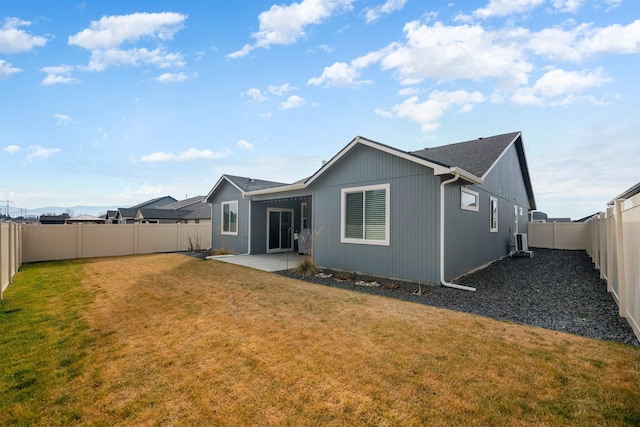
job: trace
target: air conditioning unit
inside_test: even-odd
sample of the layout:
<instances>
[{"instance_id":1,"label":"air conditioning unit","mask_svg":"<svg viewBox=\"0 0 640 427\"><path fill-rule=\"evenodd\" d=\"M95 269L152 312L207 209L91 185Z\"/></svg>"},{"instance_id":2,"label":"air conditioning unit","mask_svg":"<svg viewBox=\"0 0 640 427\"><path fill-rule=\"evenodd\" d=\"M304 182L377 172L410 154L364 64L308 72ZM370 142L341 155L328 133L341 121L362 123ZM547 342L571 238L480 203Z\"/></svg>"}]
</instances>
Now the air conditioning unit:
<instances>
[{"instance_id":1,"label":"air conditioning unit","mask_svg":"<svg viewBox=\"0 0 640 427\"><path fill-rule=\"evenodd\" d=\"M526 233L516 233L515 235L516 251L519 252L527 252L528 250L527 235Z\"/></svg>"}]
</instances>

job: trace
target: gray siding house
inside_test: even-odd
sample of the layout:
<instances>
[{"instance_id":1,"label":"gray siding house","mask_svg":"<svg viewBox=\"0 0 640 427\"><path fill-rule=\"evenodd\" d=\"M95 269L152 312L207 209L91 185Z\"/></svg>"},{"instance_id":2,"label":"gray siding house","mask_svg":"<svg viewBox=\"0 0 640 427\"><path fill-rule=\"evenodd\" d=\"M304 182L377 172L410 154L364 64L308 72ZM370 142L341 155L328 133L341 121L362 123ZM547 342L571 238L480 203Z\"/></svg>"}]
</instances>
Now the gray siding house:
<instances>
[{"instance_id":1,"label":"gray siding house","mask_svg":"<svg viewBox=\"0 0 640 427\"><path fill-rule=\"evenodd\" d=\"M286 184L227 175L223 175L204 200L212 206L213 246L244 254L256 254L297 250L304 253L310 245L316 263L324 267L414 281L451 285L447 281L511 253L515 233L526 233L530 210L536 209L520 131L506 134L411 152L407 152L358 136L310 177L292 184Z\"/></svg>"}]
</instances>

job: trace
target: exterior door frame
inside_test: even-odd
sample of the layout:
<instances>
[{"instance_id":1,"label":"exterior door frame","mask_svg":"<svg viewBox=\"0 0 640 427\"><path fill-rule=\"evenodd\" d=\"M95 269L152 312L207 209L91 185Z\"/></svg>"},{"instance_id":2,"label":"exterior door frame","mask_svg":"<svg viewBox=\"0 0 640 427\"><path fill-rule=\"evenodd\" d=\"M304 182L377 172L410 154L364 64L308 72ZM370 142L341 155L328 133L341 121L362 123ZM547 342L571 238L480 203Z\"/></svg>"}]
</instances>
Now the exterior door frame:
<instances>
[{"instance_id":1,"label":"exterior door frame","mask_svg":"<svg viewBox=\"0 0 640 427\"><path fill-rule=\"evenodd\" d=\"M294 250L293 240L294 224L294 209L284 208L267 208L267 218L266 249L266 253L274 253L292 251ZM271 249L270 247L271 225L271 213L278 212L279 214L279 225L278 229L279 237L279 247ZM290 213L291 219L289 226L288 235L289 235L290 247L282 247L282 236L281 232L282 222L282 213L284 212Z\"/></svg>"}]
</instances>

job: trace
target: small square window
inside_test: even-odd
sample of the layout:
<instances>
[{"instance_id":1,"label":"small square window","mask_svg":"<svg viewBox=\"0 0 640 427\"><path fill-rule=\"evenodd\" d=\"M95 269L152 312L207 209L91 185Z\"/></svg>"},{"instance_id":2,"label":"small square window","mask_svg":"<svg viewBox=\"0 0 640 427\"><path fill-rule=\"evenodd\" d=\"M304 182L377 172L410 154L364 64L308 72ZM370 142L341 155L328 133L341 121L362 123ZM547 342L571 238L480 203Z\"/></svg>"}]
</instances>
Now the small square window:
<instances>
[{"instance_id":1,"label":"small square window","mask_svg":"<svg viewBox=\"0 0 640 427\"><path fill-rule=\"evenodd\" d=\"M468 189L461 186L461 209L465 210L476 211L476 213L479 209L479 193Z\"/></svg>"}]
</instances>

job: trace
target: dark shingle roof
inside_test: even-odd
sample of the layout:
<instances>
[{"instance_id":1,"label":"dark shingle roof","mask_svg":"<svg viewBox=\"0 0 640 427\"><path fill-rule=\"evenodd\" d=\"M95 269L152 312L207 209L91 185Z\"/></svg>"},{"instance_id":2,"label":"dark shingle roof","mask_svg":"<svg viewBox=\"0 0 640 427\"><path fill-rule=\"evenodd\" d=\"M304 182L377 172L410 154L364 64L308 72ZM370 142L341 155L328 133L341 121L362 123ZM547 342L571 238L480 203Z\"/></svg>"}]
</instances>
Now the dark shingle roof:
<instances>
[{"instance_id":1,"label":"dark shingle roof","mask_svg":"<svg viewBox=\"0 0 640 427\"><path fill-rule=\"evenodd\" d=\"M137 208L119 208L116 212L120 214L120 218L133 218L137 212Z\"/></svg>"},{"instance_id":2,"label":"dark shingle roof","mask_svg":"<svg viewBox=\"0 0 640 427\"><path fill-rule=\"evenodd\" d=\"M160 205L154 207L158 207L163 206L168 203L171 203L176 202L176 199L170 196L163 196L161 197L155 198L138 204L130 207L132 209L137 209L143 207L149 207L154 204L156 204L164 199L167 199L160 204Z\"/></svg>"},{"instance_id":3,"label":"dark shingle roof","mask_svg":"<svg viewBox=\"0 0 640 427\"><path fill-rule=\"evenodd\" d=\"M449 166L456 166L478 177L483 177L504 151L514 140L521 132L513 132L494 136L437 147L411 152L411 154Z\"/></svg>"},{"instance_id":4,"label":"dark shingle roof","mask_svg":"<svg viewBox=\"0 0 640 427\"><path fill-rule=\"evenodd\" d=\"M290 185L285 183L269 181L244 177L235 176L231 175L223 175L228 179L244 192L254 191L283 186Z\"/></svg>"},{"instance_id":5,"label":"dark shingle roof","mask_svg":"<svg viewBox=\"0 0 640 427\"><path fill-rule=\"evenodd\" d=\"M159 207L161 209L184 209L193 210L192 205L194 209L199 207L198 203L202 203L202 201L205 196L200 195L170 203Z\"/></svg>"},{"instance_id":6,"label":"dark shingle roof","mask_svg":"<svg viewBox=\"0 0 640 427\"><path fill-rule=\"evenodd\" d=\"M211 205L204 203L199 203L199 206L195 209L191 210L189 214L185 216L185 219L211 219Z\"/></svg>"},{"instance_id":7,"label":"dark shingle roof","mask_svg":"<svg viewBox=\"0 0 640 427\"><path fill-rule=\"evenodd\" d=\"M179 220L184 218L191 213L191 211L185 210L173 210L154 208L140 208L139 210L141 214L144 219L156 219Z\"/></svg>"}]
</instances>

